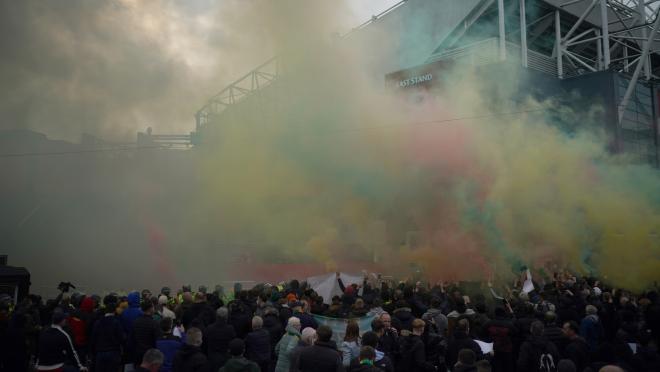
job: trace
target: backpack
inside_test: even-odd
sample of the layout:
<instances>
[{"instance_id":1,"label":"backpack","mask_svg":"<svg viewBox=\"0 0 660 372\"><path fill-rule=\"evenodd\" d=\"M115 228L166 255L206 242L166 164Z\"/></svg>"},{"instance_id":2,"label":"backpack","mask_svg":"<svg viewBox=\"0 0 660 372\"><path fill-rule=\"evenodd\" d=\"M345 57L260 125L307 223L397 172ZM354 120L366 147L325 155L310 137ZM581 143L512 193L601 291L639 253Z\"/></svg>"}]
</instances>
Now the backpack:
<instances>
[{"instance_id":1,"label":"backpack","mask_svg":"<svg viewBox=\"0 0 660 372\"><path fill-rule=\"evenodd\" d=\"M538 371L541 372L557 372L557 368L555 364L554 359L551 354L547 353L548 352L544 352L540 355L539 362L539 366Z\"/></svg>"}]
</instances>

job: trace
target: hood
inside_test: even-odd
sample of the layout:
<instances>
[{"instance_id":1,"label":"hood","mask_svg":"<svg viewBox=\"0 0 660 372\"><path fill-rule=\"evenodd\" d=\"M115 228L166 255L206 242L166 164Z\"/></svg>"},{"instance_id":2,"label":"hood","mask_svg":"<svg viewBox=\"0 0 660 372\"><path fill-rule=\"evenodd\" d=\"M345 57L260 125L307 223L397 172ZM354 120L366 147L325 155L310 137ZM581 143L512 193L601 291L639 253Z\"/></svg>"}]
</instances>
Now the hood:
<instances>
[{"instance_id":1,"label":"hood","mask_svg":"<svg viewBox=\"0 0 660 372\"><path fill-rule=\"evenodd\" d=\"M139 292L135 291L128 294L127 299L128 297L128 301L129 307L139 307L140 305L140 296Z\"/></svg>"},{"instance_id":2,"label":"hood","mask_svg":"<svg viewBox=\"0 0 660 372\"><path fill-rule=\"evenodd\" d=\"M94 307L94 300L90 297L85 297L82 302L80 308L83 312L90 313L93 311Z\"/></svg>"},{"instance_id":3,"label":"hood","mask_svg":"<svg viewBox=\"0 0 660 372\"><path fill-rule=\"evenodd\" d=\"M287 326L286 328L286 332L289 334L294 335L300 338L301 337L301 333L297 329L292 326Z\"/></svg>"}]
</instances>

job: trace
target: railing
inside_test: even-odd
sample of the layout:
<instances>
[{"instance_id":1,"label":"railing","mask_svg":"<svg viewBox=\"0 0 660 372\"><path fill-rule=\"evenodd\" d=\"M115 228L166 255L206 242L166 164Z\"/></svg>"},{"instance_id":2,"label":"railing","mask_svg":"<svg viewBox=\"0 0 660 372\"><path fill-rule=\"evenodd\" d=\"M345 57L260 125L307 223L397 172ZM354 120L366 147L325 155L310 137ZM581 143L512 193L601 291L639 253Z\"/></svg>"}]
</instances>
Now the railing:
<instances>
[{"instance_id":1,"label":"railing","mask_svg":"<svg viewBox=\"0 0 660 372\"><path fill-rule=\"evenodd\" d=\"M196 131L208 123L211 117L220 113L230 106L235 104L265 87L273 83L279 77L279 69L277 57L273 57L261 65L246 74L209 99L205 105L195 114L196 122Z\"/></svg>"},{"instance_id":2,"label":"railing","mask_svg":"<svg viewBox=\"0 0 660 372\"><path fill-rule=\"evenodd\" d=\"M428 58L426 62L429 63L442 60L451 60L476 66L498 62L498 38L488 38L462 47L449 50L434 54Z\"/></svg>"}]
</instances>

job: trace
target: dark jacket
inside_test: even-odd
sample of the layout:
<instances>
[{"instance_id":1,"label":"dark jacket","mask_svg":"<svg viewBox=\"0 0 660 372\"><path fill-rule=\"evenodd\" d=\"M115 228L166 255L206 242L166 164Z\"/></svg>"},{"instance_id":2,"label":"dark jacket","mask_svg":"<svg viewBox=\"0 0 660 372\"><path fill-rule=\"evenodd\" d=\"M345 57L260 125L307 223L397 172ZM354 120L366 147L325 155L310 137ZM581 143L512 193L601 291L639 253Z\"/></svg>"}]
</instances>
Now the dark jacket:
<instances>
[{"instance_id":1,"label":"dark jacket","mask_svg":"<svg viewBox=\"0 0 660 372\"><path fill-rule=\"evenodd\" d=\"M160 372L168 372L172 371L174 357L175 357L178 350L182 348L183 344L180 338L171 334L167 334L162 336L157 340L156 345L157 349L163 353L164 357L164 361L161 367Z\"/></svg>"},{"instance_id":2,"label":"dark jacket","mask_svg":"<svg viewBox=\"0 0 660 372\"><path fill-rule=\"evenodd\" d=\"M582 371L588 366L589 362L589 351L588 346L585 340L581 337L577 337L576 339L572 340L567 344L565 348L563 357L572 360L576 366L578 371Z\"/></svg>"},{"instance_id":3,"label":"dark jacket","mask_svg":"<svg viewBox=\"0 0 660 372\"><path fill-rule=\"evenodd\" d=\"M636 371L643 372L660 371L660 356L658 353L657 349L649 347L639 347L636 354L632 357L632 364Z\"/></svg>"},{"instance_id":4,"label":"dark jacket","mask_svg":"<svg viewBox=\"0 0 660 372\"><path fill-rule=\"evenodd\" d=\"M418 336L408 332L404 332L399 338L400 344L400 358L397 364L396 370L402 372L434 371L435 371L434 365L426 360L425 349L422 339Z\"/></svg>"},{"instance_id":5,"label":"dark jacket","mask_svg":"<svg viewBox=\"0 0 660 372\"><path fill-rule=\"evenodd\" d=\"M227 361L225 365L221 368L220 368L219 372L260 372L259 366L255 363L243 357L233 357ZM210 372L215 372L214 370Z\"/></svg>"},{"instance_id":6,"label":"dark jacket","mask_svg":"<svg viewBox=\"0 0 660 372\"><path fill-rule=\"evenodd\" d=\"M542 354L549 354L552 358L552 364L557 365L559 361L559 353L555 345L544 337L540 337L531 335L521 346L519 352L519 356L517 362L517 372L534 372L538 371L540 364Z\"/></svg>"},{"instance_id":7,"label":"dark jacket","mask_svg":"<svg viewBox=\"0 0 660 372\"><path fill-rule=\"evenodd\" d=\"M582 319L580 326L580 336L584 338L588 345L591 352L595 352L602 337L604 332L601 324L597 315L589 315Z\"/></svg>"},{"instance_id":8,"label":"dark jacket","mask_svg":"<svg viewBox=\"0 0 660 372\"><path fill-rule=\"evenodd\" d=\"M120 351L125 340L125 336L120 322L118 318L112 314L109 314L95 322L94 328L92 332L90 346L92 355L99 352L116 351Z\"/></svg>"},{"instance_id":9,"label":"dark jacket","mask_svg":"<svg viewBox=\"0 0 660 372\"><path fill-rule=\"evenodd\" d=\"M229 358L228 347L230 341L237 337L232 325L229 324L223 319L218 318L215 323L205 329L203 337L206 350L209 359L209 363L211 371L215 372L226 363Z\"/></svg>"},{"instance_id":10,"label":"dark jacket","mask_svg":"<svg viewBox=\"0 0 660 372\"><path fill-rule=\"evenodd\" d=\"M263 328L269 332L270 336L271 348L275 348L274 347L284 334L284 329L278 315L274 313L269 313L263 316Z\"/></svg>"},{"instance_id":11,"label":"dark jacket","mask_svg":"<svg viewBox=\"0 0 660 372\"><path fill-rule=\"evenodd\" d=\"M186 344L175 354L173 362L172 372L209 372L207 359L201 349L197 347Z\"/></svg>"},{"instance_id":12,"label":"dark jacket","mask_svg":"<svg viewBox=\"0 0 660 372\"><path fill-rule=\"evenodd\" d=\"M245 344L246 350L245 355L248 359L258 363L268 362L270 360L271 354L270 335L267 330L262 328L249 333L245 339Z\"/></svg>"},{"instance_id":13,"label":"dark jacket","mask_svg":"<svg viewBox=\"0 0 660 372\"><path fill-rule=\"evenodd\" d=\"M128 294L128 303L129 307L124 310L121 314L121 321L125 334L131 334L132 328L134 322L142 313L140 306L140 294L137 292L132 292Z\"/></svg>"},{"instance_id":14,"label":"dark jacket","mask_svg":"<svg viewBox=\"0 0 660 372\"><path fill-rule=\"evenodd\" d=\"M352 362L350 367L348 371L351 372L382 372L383 370L374 365L368 365L370 364L361 365L358 361L357 365L353 366Z\"/></svg>"},{"instance_id":15,"label":"dark jacket","mask_svg":"<svg viewBox=\"0 0 660 372\"><path fill-rule=\"evenodd\" d=\"M446 366L453 366L457 361L459 351L463 349L469 349L474 351L477 360L482 359L482 354L481 349L478 344L463 331L457 329L453 334L448 343L447 351L446 356Z\"/></svg>"},{"instance_id":16,"label":"dark jacket","mask_svg":"<svg viewBox=\"0 0 660 372\"><path fill-rule=\"evenodd\" d=\"M495 318L486 323L485 330L489 337L494 343L493 347L495 352L513 352L513 339L516 333L516 328L511 320L504 318Z\"/></svg>"},{"instance_id":17,"label":"dark jacket","mask_svg":"<svg viewBox=\"0 0 660 372\"><path fill-rule=\"evenodd\" d=\"M386 330L384 334L379 339L377 349L385 353L393 362L397 361L399 354L399 347L398 336L394 332L390 330Z\"/></svg>"},{"instance_id":18,"label":"dark jacket","mask_svg":"<svg viewBox=\"0 0 660 372\"><path fill-rule=\"evenodd\" d=\"M301 329L303 329L309 327L316 329L318 328L318 324L314 318L313 317L313 316L307 313L294 312L292 316L299 318L301 323Z\"/></svg>"},{"instance_id":19,"label":"dark jacket","mask_svg":"<svg viewBox=\"0 0 660 372\"><path fill-rule=\"evenodd\" d=\"M39 341L39 352L38 357L39 365L48 366L59 364L61 363L72 364L78 367L83 367L74 349L73 342L70 336L59 326L47 327L41 334Z\"/></svg>"},{"instance_id":20,"label":"dark jacket","mask_svg":"<svg viewBox=\"0 0 660 372\"><path fill-rule=\"evenodd\" d=\"M297 368L302 372L331 372L344 371L341 354L337 349L336 344L332 341L324 342L318 341L312 346L303 348L297 361L297 365L293 368Z\"/></svg>"},{"instance_id":21,"label":"dark jacket","mask_svg":"<svg viewBox=\"0 0 660 372\"><path fill-rule=\"evenodd\" d=\"M161 331L159 325L150 315L142 314L137 318L133 324L132 338L132 342L134 354L134 361L139 364L141 361L144 354L148 349L156 347L156 342L160 336Z\"/></svg>"}]
</instances>

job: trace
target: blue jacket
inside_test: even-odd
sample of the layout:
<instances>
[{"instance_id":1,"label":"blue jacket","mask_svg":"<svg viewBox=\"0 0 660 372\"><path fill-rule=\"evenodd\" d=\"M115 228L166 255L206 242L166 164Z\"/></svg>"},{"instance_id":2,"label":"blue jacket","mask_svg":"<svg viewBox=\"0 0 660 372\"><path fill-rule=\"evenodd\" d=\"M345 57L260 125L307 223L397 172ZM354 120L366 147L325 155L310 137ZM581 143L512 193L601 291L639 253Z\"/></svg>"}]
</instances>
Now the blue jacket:
<instances>
[{"instance_id":1,"label":"blue jacket","mask_svg":"<svg viewBox=\"0 0 660 372\"><path fill-rule=\"evenodd\" d=\"M167 334L158 339L156 343L157 349L164 354L164 360L160 370L162 372L172 372L172 364L177 351L181 348L183 344L179 337L174 336L170 334Z\"/></svg>"},{"instance_id":2,"label":"blue jacket","mask_svg":"<svg viewBox=\"0 0 660 372\"><path fill-rule=\"evenodd\" d=\"M603 334L602 326L597 315L588 315L581 321L580 326L580 336L584 338L589 346L589 350L593 352L596 351L598 345Z\"/></svg>"},{"instance_id":3,"label":"blue jacket","mask_svg":"<svg viewBox=\"0 0 660 372\"><path fill-rule=\"evenodd\" d=\"M131 334L133 323L141 314L142 316L142 311L140 308L140 296L139 292L131 292L128 296L128 301L129 307L122 312L120 320L125 333L129 336Z\"/></svg>"}]
</instances>

